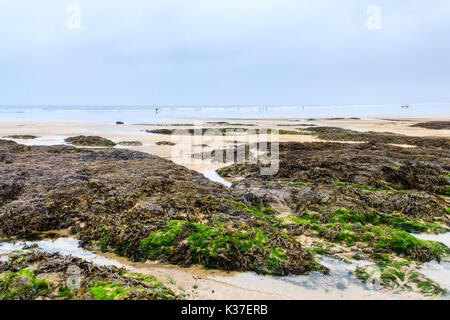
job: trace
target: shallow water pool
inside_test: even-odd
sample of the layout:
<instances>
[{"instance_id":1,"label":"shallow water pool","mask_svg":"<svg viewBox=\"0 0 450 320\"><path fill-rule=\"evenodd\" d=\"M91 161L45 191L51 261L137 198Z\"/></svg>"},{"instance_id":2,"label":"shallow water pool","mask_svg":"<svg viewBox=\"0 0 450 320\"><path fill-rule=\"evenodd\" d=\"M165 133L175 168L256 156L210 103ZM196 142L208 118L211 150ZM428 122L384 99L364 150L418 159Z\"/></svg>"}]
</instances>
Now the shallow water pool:
<instances>
[{"instance_id":1,"label":"shallow water pool","mask_svg":"<svg viewBox=\"0 0 450 320\"><path fill-rule=\"evenodd\" d=\"M229 188L230 187L232 186L232 183L225 180L220 176L213 170L208 170L203 172L203 175L211 181L220 183Z\"/></svg>"}]
</instances>

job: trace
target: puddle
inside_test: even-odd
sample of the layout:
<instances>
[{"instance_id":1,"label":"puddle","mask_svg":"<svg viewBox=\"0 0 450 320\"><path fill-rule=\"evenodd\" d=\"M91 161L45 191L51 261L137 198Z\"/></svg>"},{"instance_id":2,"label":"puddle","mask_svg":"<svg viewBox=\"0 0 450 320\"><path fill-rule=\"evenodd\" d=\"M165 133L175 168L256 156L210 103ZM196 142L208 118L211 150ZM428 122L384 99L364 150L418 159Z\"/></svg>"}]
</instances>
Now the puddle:
<instances>
[{"instance_id":1,"label":"puddle","mask_svg":"<svg viewBox=\"0 0 450 320\"><path fill-rule=\"evenodd\" d=\"M398 293L383 289L378 289L365 284L348 273L360 266L369 265L373 263L358 261L349 263L329 257L323 257L318 261L330 269L330 274L326 276L314 271L308 275L282 277L266 276L260 275L253 273L242 273L229 277L214 277L215 280L221 281L247 289L263 291L286 296L292 299L301 300L329 300L354 299L358 300L379 299L387 300L394 299L425 299L421 295L413 293Z\"/></svg>"},{"instance_id":2,"label":"puddle","mask_svg":"<svg viewBox=\"0 0 450 320\"><path fill-rule=\"evenodd\" d=\"M443 262L439 263L435 261L433 261L424 264L421 268L421 272L433 281L437 282L440 286L449 291L446 295L447 298L450 299L450 262Z\"/></svg>"},{"instance_id":3,"label":"puddle","mask_svg":"<svg viewBox=\"0 0 450 320\"><path fill-rule=\"evenodd\" d=\"M421 268L421 272L434 281L440 284L441 286L449 291L445 297L450 298L450 262L446 261L440 263L433 261L424 264ZM432 234L411 234L414 236L422 240L429 240L436 241L440 242L444 244L448 247L450 247L450 231L449 233L439 234L438 235Z\"/></svg>"},{"instance_id":4,"label":"puddle","mask_svg":"<svg viewBox=\"0 0 450 320\"><path fill-rule=\"evenodd\" d=\"M209 274L204 276L208 279L250 290L283 296L289 299L320 300L327 300L331 299L338 300L345 299L368 300L379 299L383 300L402 299L425 299L422 295L404 292L394 292L364 284L349 273L359 266L371 265L371 262L363 261L354 261L350 263L329 257L323 257L318 260L330 269L330 274L326 276L316 272L307 275L280 277L259 275L255 273L234 273L230 276ZM47 240L32 242L6 242L0 243L0 261L7 261L8 253L14 250L19 250L26 245L37 244L39 248L47 252L55 252L80 258L98 265L124 267L130 270L135 270L133 266L99 255L79 247L80 240L64 237L54 240ZM422 271L432 279L440 283L442 287L450 290L450 264L431 262L424 265ZM443 299L449 299L450 295L448 293Z\"/></svg>"},{"instance_id":5,"label":"puddle","mask_svg":"<svg viewBox=\"0 0 450 320\"><path fill-rule=\"evenodd\" d=\"M349 130L357 132L364 133L370 132L370 130L359 129L353 128L344 128L344 130Z\"/></svg>"},{"instance_id":6,"label":"puddle","mask_svg":"<svg viewBox=\"0 0 450 320\"><path fill-rule=\"evenodd\" d=\"M221 177L213 170L207 170L203 172L203 175L210 180L214 182L216 182L222 184L228 188L232 186L232 183L225 180Z\"/></svg>"},{"instance_id":7,"label":"puddle","mask_svg":"<svg viewBox=\"0 0 450 320\"><path fill-rule=\"evenodd\" d=\"M63 237L55 240L47 240L32 242L18 242L14 243L10 242L6 242L0 243L0 260L7 261L7 256L10 251L22 249L25 245L30 245L37 244L39 248L46 252L57 253L64 255L71 255L102 266L109 266L126 267L117 261L106 258L84 249L79 246L80 241L76 239Z\"/></svg>"},{"instance_id":8,"label":"puddle","mask_svg":"<svg viewBox=\"0 0 450 320\"><path fill-rule=\"evenodd\" d=\"M68 137L65 136L42 136L44 137L40 137L33 139L11 139L18 143L29 146L41 146L62 145L66 145L64 139Z\"/></svg>"}]
</instances>

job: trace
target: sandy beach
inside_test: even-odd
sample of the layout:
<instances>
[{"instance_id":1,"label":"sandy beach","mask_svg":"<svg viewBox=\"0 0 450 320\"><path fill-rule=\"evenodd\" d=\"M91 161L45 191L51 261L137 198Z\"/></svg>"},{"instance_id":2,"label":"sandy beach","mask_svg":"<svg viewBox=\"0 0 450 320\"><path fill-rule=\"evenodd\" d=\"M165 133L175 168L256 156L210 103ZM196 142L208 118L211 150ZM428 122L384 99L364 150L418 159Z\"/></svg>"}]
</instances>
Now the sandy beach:
<instances>
[{"instance_id":1,"label":"sandy beach","mask_svg":"<svg viewBox=\"0 0 450 320\"><path fill-rule=\"evenodd\" d=\"M42 138L35 142L31 140L11 139L19 143L44 144L54 144L66 137L81 135L90 136L99 136L110 139L116 142L125 141L140 141L143 146L119 146L123 148L130 149L156 155L200 172L219 169L222 165L203 161L187 161L181 157L177 157L172 154L174 146L156 145L159 141L173 141L184 144L177 146L183 149L193 151L206 138L198 140L192 139L183 140L184 136L169 136L148 134L145 130L163 129L192 129L192 126L155 124L127 124L123 125L89 122L55 121L10 121L0 120L0 137L12 135L34 135ZM424 137L428 136L445 137L450 137L450 130L433 130L417 127L410 127L414 124L429 121L448 121L450 116L437 116L399 118L381 117L373 120L343 119L331 120L325 117L312 119L285 119L281 118L269 119L217 119L199 120L191 122L199 124L204 128L230 128L230 125L217 123L233 123L232 129L272 129L287 130L304 129L303 125L310 125L336 127L358 131L388 132L410 136ZM305 142L320 141L316 137L309 135L279 135L279 142ZM234 142L245 141L248 137L233 136L213 137L215 144L223 145ZM184 124L188 121L181 119L169 119L175 124ZM205 150L213 150L206 147ZM207 137L209 143L211 138Z\"/></svg>"}]
</instances>

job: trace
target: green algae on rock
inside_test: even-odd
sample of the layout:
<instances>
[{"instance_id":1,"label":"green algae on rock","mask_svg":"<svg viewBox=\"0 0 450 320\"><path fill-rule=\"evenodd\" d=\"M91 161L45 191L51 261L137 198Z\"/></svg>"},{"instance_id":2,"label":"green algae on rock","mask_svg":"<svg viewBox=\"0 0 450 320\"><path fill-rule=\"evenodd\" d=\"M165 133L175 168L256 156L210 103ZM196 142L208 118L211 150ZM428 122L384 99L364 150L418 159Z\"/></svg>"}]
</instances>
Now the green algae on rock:
<instances>
[{"instance_id":1,"label":"green algae on rock","mask_svg":"<svg viewBox=\"0 0 450 320\"><path fill-rule=\"evenodd\" d=\"M217 170L220 175L230 178L241 178L233 184L233 193L239 196L249 206L271 207L282 221L281 226L288 235L303 242L313 255L327 254L340 258L354 257L375 262L382 271L384 287L396 290L411 290L428 295L441 295L444 291L420 273L419 266L424 262L447 259L450 249L440 242L420 240L409 233L442 233L450 231L450 221L447 200L443 191L448 183L447 171L450 165L448 153L438 148L420 148L408 149L382 144L368 143L358 144L320 143L280 143L280 170L273 176L260 175L262 164L239 163ZM363 278L361 268L359 276Z\"/></svg>"},{"instance_id":2,"label":"green algae on rock","mask_svg":"<svg viewBox=\"0 0 450 320\"><path fill-rule=\"evenodd\" d=\"M375 143L348 144L323 142L311 143L280 143L280 170L273 176L260 175L262 163L239 163L218 171L221 175L240 179L229 189L208 180L203 175L158 157L128 150L104 149L80 149L68 146L30 147L0 140L1 157L0 196L0 232L2 237L24 237L46 231L70 228L86 247L99 247L105 251L112 251L136 261L155 260L186 266L196 264L224 270L247 271L276 275L302 274L317 270L327 274L327 270L315 261L318 255L330 255L340 258L356 257L376 263L384 275L382 285L388 288L419 291L423 294L438 294L442 292L416 269L424 262L445 259L450 250L441 243L417 239L408 232L442 233L449 230L449 203L445 194L450 166L448 153L440 148L403 148ZM92 285L91 295L104 298L120 298L129 292L124 288L98 279ZM360 278L364 278L364 271L360 270Z\"/></svg>"},{"instance_id":3,"label":"green algae on rock","mask_svg":"<svg viewBox=\"0 0 450 320\"><path fill-rule=\"evenodd\" d=\"M153 276L129 272L115 267L100 267L81 259L70 256L65 256L55 253L45 253L36 249L14 251L10 253L8 261L0 263L0 300L27 300L44 299L67 300L166 300L181 299L178 295L157 280ZM72 270L76 270L80 270L76 279Z\"/></svg>"}]
</instances>

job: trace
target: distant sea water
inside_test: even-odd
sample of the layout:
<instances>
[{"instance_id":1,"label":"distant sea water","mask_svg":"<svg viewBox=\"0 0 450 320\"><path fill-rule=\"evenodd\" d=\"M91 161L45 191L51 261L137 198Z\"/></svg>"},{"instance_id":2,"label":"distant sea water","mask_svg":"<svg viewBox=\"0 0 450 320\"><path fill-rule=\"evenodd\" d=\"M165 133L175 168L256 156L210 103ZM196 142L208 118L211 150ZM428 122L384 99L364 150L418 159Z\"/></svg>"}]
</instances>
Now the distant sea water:
<instances>
[{"instance_id":1,"label":"distant sea water","mask_svg":"<svg viewBox=\"0 0 450 320\"><path fill-rule=\"evenodd\" d=\"M128 124L149 123L166 123L174 119L180 120L209 119L254 119L285 118L290 119L320 117L357 117L369 119L380 117L396 117L450 115L450 103L430 103L428 104L412 104L407 108L402 108L402 104L366 105L294 106L180 106L173 107L167 106L6 106L0 106L0 120L10 120L73 121L104 122L108 123L118 121L122 121Z\"/></svg>"}]
</instances>

